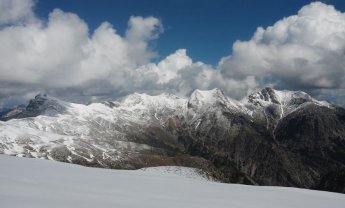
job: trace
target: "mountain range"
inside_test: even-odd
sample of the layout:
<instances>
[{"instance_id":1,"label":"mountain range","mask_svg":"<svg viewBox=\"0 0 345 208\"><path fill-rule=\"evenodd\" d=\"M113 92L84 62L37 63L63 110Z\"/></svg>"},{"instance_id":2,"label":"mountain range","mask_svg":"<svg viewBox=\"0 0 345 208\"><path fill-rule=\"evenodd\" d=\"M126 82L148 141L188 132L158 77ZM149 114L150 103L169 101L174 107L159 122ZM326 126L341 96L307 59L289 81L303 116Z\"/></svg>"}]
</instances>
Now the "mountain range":
<instances>
[{"instance_id":1,"label":"mountain range","mask_svg":"<svg viewBox=\"0 0 345 208\"><path fill-rule=\"evenodd\" d=\"M114 101L86 105L66 102L40 93L25 107L18 107L0 114L0 153L24 157L41 158L95 167L126 169L136 169L144 167L173 165L192 167L202 169L209 177L222 182L277 186L288 186L331 191L345 193L345 109L324 101L318 101L306 93L299 91L280 91L269 88L265 88L239 101L229 98L219 88L207 91L196 90L188 97L181 97L166 93L155 96L135 93Z\"/></svg>"}]
</instances>

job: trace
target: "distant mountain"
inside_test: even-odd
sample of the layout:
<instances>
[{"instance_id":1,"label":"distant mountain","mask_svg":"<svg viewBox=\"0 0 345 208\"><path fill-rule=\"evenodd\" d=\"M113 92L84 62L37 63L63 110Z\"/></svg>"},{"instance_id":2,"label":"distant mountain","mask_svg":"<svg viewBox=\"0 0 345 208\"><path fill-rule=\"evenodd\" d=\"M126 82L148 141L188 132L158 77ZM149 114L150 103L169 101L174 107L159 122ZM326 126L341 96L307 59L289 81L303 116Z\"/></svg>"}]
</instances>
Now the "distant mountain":
<instances>
[{"instance_id":1,"label":"distant mountain","mask_svg":"<svg viewBox=\"0 0 345 208\"><path fill-rule=\"evenodd\" d=\"M44 114L47 115L51 115L59 113L62 113L65 109L64 105L60 104L62 103L66 103L64 102L52 97L48 97L48 96L44 94L45 95L37 94L34 99L30 100L29 104L27 106L21 105L17 107L3 112L0 116L0 120L5 121L15 118L17 119L21 118L34 117Z\"/></svg>"},{"instance_id":2,"label":"distant mountain","mask_svg":"<svg viewBox=\"0 0 345 208\"><path fill-rule=\"evenodd\" d=\"M25 109L13 112L1 118L7 122L0 122L0 153L20 156L42 158L91 166L110 168L134 169L145 167L163 165L177 165L201 168L210 176L224 182L266 185L290 186L341 192L345 193L345 110L329 103L316 100L306 93L298 91L278 91L271 88L265 88L241 101L237 101L228 97L219 89L207 91L195 90L188 99L169 94L163 94L156 96L135 93L120 100L87 105L68 103L46 95L39 95L32 99Z\"/></svg>"}]
</instances>

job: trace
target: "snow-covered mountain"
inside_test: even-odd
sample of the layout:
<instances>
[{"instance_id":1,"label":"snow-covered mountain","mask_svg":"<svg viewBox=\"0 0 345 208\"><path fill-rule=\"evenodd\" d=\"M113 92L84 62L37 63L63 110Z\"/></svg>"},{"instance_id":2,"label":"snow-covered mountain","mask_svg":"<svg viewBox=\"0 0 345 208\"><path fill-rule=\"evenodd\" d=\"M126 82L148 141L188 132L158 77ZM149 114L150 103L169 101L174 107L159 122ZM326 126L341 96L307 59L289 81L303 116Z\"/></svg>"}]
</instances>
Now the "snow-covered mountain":
<instances>
[{"instance_id":1,"label":"snow-covered mountain","mask_svg":"<svg viewBox=\"0 0 345 208\"><path fill-rule=\"evenodd\" d=\"M188 97L180 97L170 94L163 94L155 96L136 93L118 100L86 105L65 102L46 95L38 95L30 101L25 109L15 109L2 116L0 123L0 153L25 157L41 158L99 167L133 169L161 165L184 165L203 169L210 175L225 182L235 182L253 184L294 186L312 188L324 188L329 182L328 175L341 173L345 163L343 148L345 144L345 111L324 101L317 101L304 92L278 91L271 88L266 88L240 101L229 98L219 89L207 91L196 90ZM345 186L333 191L344 191ZM306 134L305 141L298 138ZM297 121L301 122L299 126L292 125ZM332 160L333 165L324 165ZM315 140L317 144L309 145ZM336 123L332 126L329 122ZM320 132L320 126L324 127Z\"/></svg>"},{"instance_id":2,"label":"snow-covered mountain","mask_svg":"<svg viewBox=\"0 0 345 208\"><path fill-rule=\"evenodd\" d=\"M240 102L227 97L218 89L207 91L195 90L188 99L169 94L163 94L156 96L135 93L117 101L109 101L87 105L64 102L56 98L40 94L30 101L26 109L14 109L2 117L9 121L0 123L1 153L21 156L54 159L55 149L61 149L68 154L67 161L72 162L75 157L84 159L89 162L101 155L103 159L110 158L114 160L126 159L128 155L143 150L151 150L152 146L145 145L140 141L136 142L134 138L128 135L131 131L140 131L151 126L158 126L162 128L174 117L187 119L189 123L196 123L195 128L200 125L201 118L205 113L226 110L233 112L242 113L251 117L259 119L262 113L268 126L272 117L278 116L278 120L290 112L310 103L317 103L328 107L329 103L319 102L302 92L289 92L277 91L270 88L266 88L260 92L250 95L247 100Z\"/></svg>"}]
</instances>

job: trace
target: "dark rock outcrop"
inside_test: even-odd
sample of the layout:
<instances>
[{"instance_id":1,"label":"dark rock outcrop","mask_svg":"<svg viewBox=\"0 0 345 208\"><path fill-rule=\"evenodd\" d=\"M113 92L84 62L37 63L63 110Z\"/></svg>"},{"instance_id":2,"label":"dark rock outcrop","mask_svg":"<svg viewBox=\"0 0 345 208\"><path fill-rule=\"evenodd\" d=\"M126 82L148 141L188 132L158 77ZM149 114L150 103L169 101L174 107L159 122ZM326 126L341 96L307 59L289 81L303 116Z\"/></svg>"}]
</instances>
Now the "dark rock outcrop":
<instances>
[{"instance_id":1,"label":"dark rock outcrop","mask_svg":"<svg viewBox=\"0 0 345 208\"><path fill-rule=\"evenodd\" d=\"M50 115L52 116L58 113L62 113L66 110L66 106L60 102L63 102L51 97L49 97L45 94L39 94L34 97L36 98L30 100L28 105L26 107L22 106L19 106L13 109L12 109L0 116L0 120L5 121L12 119L17 119L21 118L34 117L41 115Z\"/></svg>"}]
</instances>

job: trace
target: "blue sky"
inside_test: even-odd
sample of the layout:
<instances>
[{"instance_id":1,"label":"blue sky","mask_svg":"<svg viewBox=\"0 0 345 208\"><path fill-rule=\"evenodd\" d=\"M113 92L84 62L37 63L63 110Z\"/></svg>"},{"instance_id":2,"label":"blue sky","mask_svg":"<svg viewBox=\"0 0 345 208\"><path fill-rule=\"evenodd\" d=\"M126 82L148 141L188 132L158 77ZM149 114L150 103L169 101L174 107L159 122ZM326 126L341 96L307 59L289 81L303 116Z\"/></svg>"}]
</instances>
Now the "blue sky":
<instances>
[{"instance_id":1,"label":"blue sky","mask_svg":"<svg viewBox=\"0 0 345 208\"><path fill-rule=\"evenodd\" d=\"M161 59L178 49L182 48L186 48L190 57L195 61L202 61L205 63L214 65L217 64L220 58L232 52L232 44L237 40L248 40L259 26L266 27L271 25L280 19L295 14L303 6L314 1L306 0L104 0L100 1L88 0L40 0L36 6L36 12L43 18L47 18L48 14L55 8L59 8L67 12L72 12L77 14L88 23L91 32L103 22L108 20L121 35L127 27L128 18L133 15L138 16L153 16L159 18L164 25L165 31L158 40L154 41L153 45L159 53ZM322 2L334 5L338 10L345 11L345 1L341 0L327 0Z\"/></svg>"}]
</instances>

